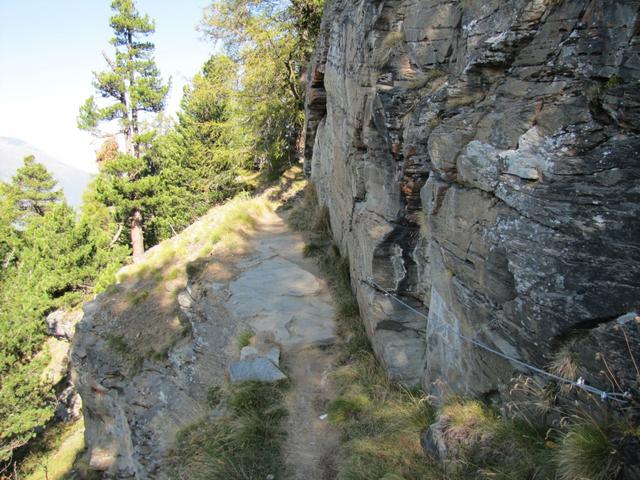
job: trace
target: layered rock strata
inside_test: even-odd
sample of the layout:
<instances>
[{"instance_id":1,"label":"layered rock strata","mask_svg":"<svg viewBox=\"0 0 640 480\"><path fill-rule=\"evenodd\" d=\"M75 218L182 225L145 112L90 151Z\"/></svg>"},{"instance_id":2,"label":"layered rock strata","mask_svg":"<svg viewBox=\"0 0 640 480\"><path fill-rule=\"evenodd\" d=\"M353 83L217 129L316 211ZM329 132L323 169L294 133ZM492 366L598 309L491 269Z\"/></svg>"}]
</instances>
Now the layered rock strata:
<instances>
[{"instance_id":1,"label":"layered rock strata","mask_svg":"<svg viewBox=\"0 0 640 480\"><path fill-rule=\"evenodd\" d=\"M394 378L441 393L443 384L455 393L493 395L506 391L512 377L523 369L460 338L457 331L509 356L547 369L561 354L576 359L579 374L592 384L611 386L607 375L616 377L621 388L631 388L633 381L632 355L638 356L638 321L616 319L637 309L640 303L640 22L638 1L489 0L481 2L434 0L329 0L309 78L306 111L306 171L315 184L322 204L328 208L335 242L350 260L353 284L374 348ZM425 314L427 321L367 284L370 278ZM603 359L609 362L612 375L604 374Z\"/></svg>"}]
</instances>

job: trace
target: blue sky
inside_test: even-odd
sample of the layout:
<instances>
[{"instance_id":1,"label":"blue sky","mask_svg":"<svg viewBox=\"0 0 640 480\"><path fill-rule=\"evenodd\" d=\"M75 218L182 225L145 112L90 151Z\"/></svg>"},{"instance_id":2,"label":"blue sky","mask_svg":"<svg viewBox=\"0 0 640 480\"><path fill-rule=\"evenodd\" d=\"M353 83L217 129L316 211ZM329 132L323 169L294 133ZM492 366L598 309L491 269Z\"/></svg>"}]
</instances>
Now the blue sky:
<instances>
[{"instance_id":1,"label":"blue sky","mask_svg":"<svg viewBox=\"0 0 640 480\"><path fill-rule=\"evenodd\" d=\"M0 0L0 136L20 138L49 153L61 161L88 171L95 171L94 158L97 144L89 134L76 130L76 119L79 107L92 92L92 71L106 68L101 51L111 52L108 41L112 36L107 22L111 13L109 0ZM202 17L202 9L208 4L207 0L137 0L137 5L140 12L149 14L156 22L156 33L150 38L156 44L156 61L165 78L172 77L172 90L168 107L169 114L177 110L184 84L198 71L213 49L212 41L204 41L195 29Z\"/></svg>"}]
</instances>

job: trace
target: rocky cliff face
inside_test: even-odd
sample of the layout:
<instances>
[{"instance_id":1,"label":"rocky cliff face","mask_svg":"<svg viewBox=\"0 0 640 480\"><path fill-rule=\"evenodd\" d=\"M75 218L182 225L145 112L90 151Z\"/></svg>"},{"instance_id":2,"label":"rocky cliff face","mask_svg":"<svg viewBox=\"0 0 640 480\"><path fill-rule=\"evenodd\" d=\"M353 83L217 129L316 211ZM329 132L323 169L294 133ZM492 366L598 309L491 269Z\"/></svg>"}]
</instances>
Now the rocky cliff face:
<instances>
[{"instance_id":1,"label":"rocky cliff face","mask_svg":"<svg viewBox=\"0 0 640 480\"><path fill-rule=\"evenodd\" d=\"M224 306L230 295L223 282L234 276L234 269L218 259L200 256L208 238L212 237L212 229L224 219L224 210L211 212L177 236L147 251L143 260L120 271L121 282L84 306L84 317L77 327L72 353L76 387L82 398L85 427L86 461L90 470L103 472L105 478L168 478L163 456L174 444L177 432L189 424L220 413L210 401L209 392L224 383L225 368L237 352L232 338L245 326Z\"/></svg>"},{"instance_id":2,"label":"rocky cliff face","mask_svg":"<svg viewBox=\"0 0 640 480\"><path fill-rule=\"evenodd\" d=\"M624 388L634 382L630 351L638 355L638 323L634 312L640 304L640 2L628 0L490 0L479 2L464 0L329 0L307 87L306 171L315 184L321 201L329 210L334 238L350 260L353 283L373 346L393 377L437 391L442 381L455 392L490 395L504 391L518 367L462 340L452 332L459 331L499 351L545 368L560 354L575 362L586 381L606 387L603 358ZM369 277L429 316L427 322L364 283Z\"/></svg>"}]
</instances>

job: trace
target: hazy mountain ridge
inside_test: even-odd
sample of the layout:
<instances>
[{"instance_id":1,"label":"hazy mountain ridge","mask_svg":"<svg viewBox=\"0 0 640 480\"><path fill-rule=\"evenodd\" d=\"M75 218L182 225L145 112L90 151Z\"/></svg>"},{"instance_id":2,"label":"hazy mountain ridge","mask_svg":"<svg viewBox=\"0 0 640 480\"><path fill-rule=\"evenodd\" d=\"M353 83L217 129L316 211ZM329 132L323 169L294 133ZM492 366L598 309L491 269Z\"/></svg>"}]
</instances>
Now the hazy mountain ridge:
<instances>
[{"instance_id":1,"label":"hazy mountain ridge","mask_svg":"<svg viewBox=\"0 0 640 480\"><path fill-rule=\"evenodd\" d=\"M37 161L45 165L63 189L68 202L75 207L78 207L81 203L82 194L93 176L89 173L63 163L29 143L19 139L8 137L0 137L0 180L9 181L22 164L24 157L28 155L34 155Z\"/></svg>"}]
</instances>

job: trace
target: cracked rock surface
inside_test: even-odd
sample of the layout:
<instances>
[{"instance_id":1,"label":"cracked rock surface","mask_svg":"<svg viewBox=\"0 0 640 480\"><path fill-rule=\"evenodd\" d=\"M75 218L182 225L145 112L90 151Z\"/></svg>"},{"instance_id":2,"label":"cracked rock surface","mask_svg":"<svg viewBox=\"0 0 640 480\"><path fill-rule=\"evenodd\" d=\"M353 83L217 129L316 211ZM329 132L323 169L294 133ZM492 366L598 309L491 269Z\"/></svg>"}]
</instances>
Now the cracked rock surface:
<instances>
[{"instance_id":1,"label":"cracked rock surface","mask_svg":"<svg viewBox=\"0 0 640 480\"><path fill-rule=\"evenodd\" d=\"M618 379L635 370L629 363L631 347L638 359L637 342L628 348L621 327L630 338L638 335L638 323L619 324L615 319L637 309L640 302L640 144L638 116L640 68L639 2L635 1L490 0L481 2L430 0L329 0L308 79L305 171L315 183L321 203L328 208L335 240L350 260L353 283L374 348L392 376L408 383L420 383L435 394L442 383L458 394L502 395L519 367L462 341L452 331L459 331L513 357L546 368L560 351L578 352L582 362L578 373L593 385L609 386L595 353L612 351L610 365ZM425 314L428 321L416 316L363 283L370 277Z\"/></svg>"},{"instance_id":2,"label":"cracked rock surface","mask_svg":"<svg viewBox=\"0 0 640 480\"><path fill-rule=\"evenodd\" d=\"M245 232L241 249L222 248L211 255L190 262L188 279L157 283L153 276L127 281L84 306L84 319L78 326L73 351L76 385L83 399L88 461L92 469L104 472L107 478L169 478L163 466L163 455L172 447L177 431L205 417L214 417L221 412L208 404L208 393L212 387L223 385L227 376L232 382L252 380L275 381L287 378L278 367L281 361L293 363L291 396L295 401L292 416L316 418L324 406L310 402L328 393L323 390L310 392L332 363L332 355L321 349L335 341L334 308L327 284L321 277L315 260L303 257L304 238L290 231L282 218L271 212L258 219L255 231ZM307 444L319 434L328 450L337 440L322 421L313 426L295 422L287 426L317 471L324 449ZM268 338L269 342L257 343L238 351L237 340L239 333L251 328L257 338ZM215 214L199 221L180 235L198 237L198 224L215 223ZM300 463L297 450L291 456L293 465ZM306 383L305 392L295 387Z\"/></svg>"}]
</instances>

